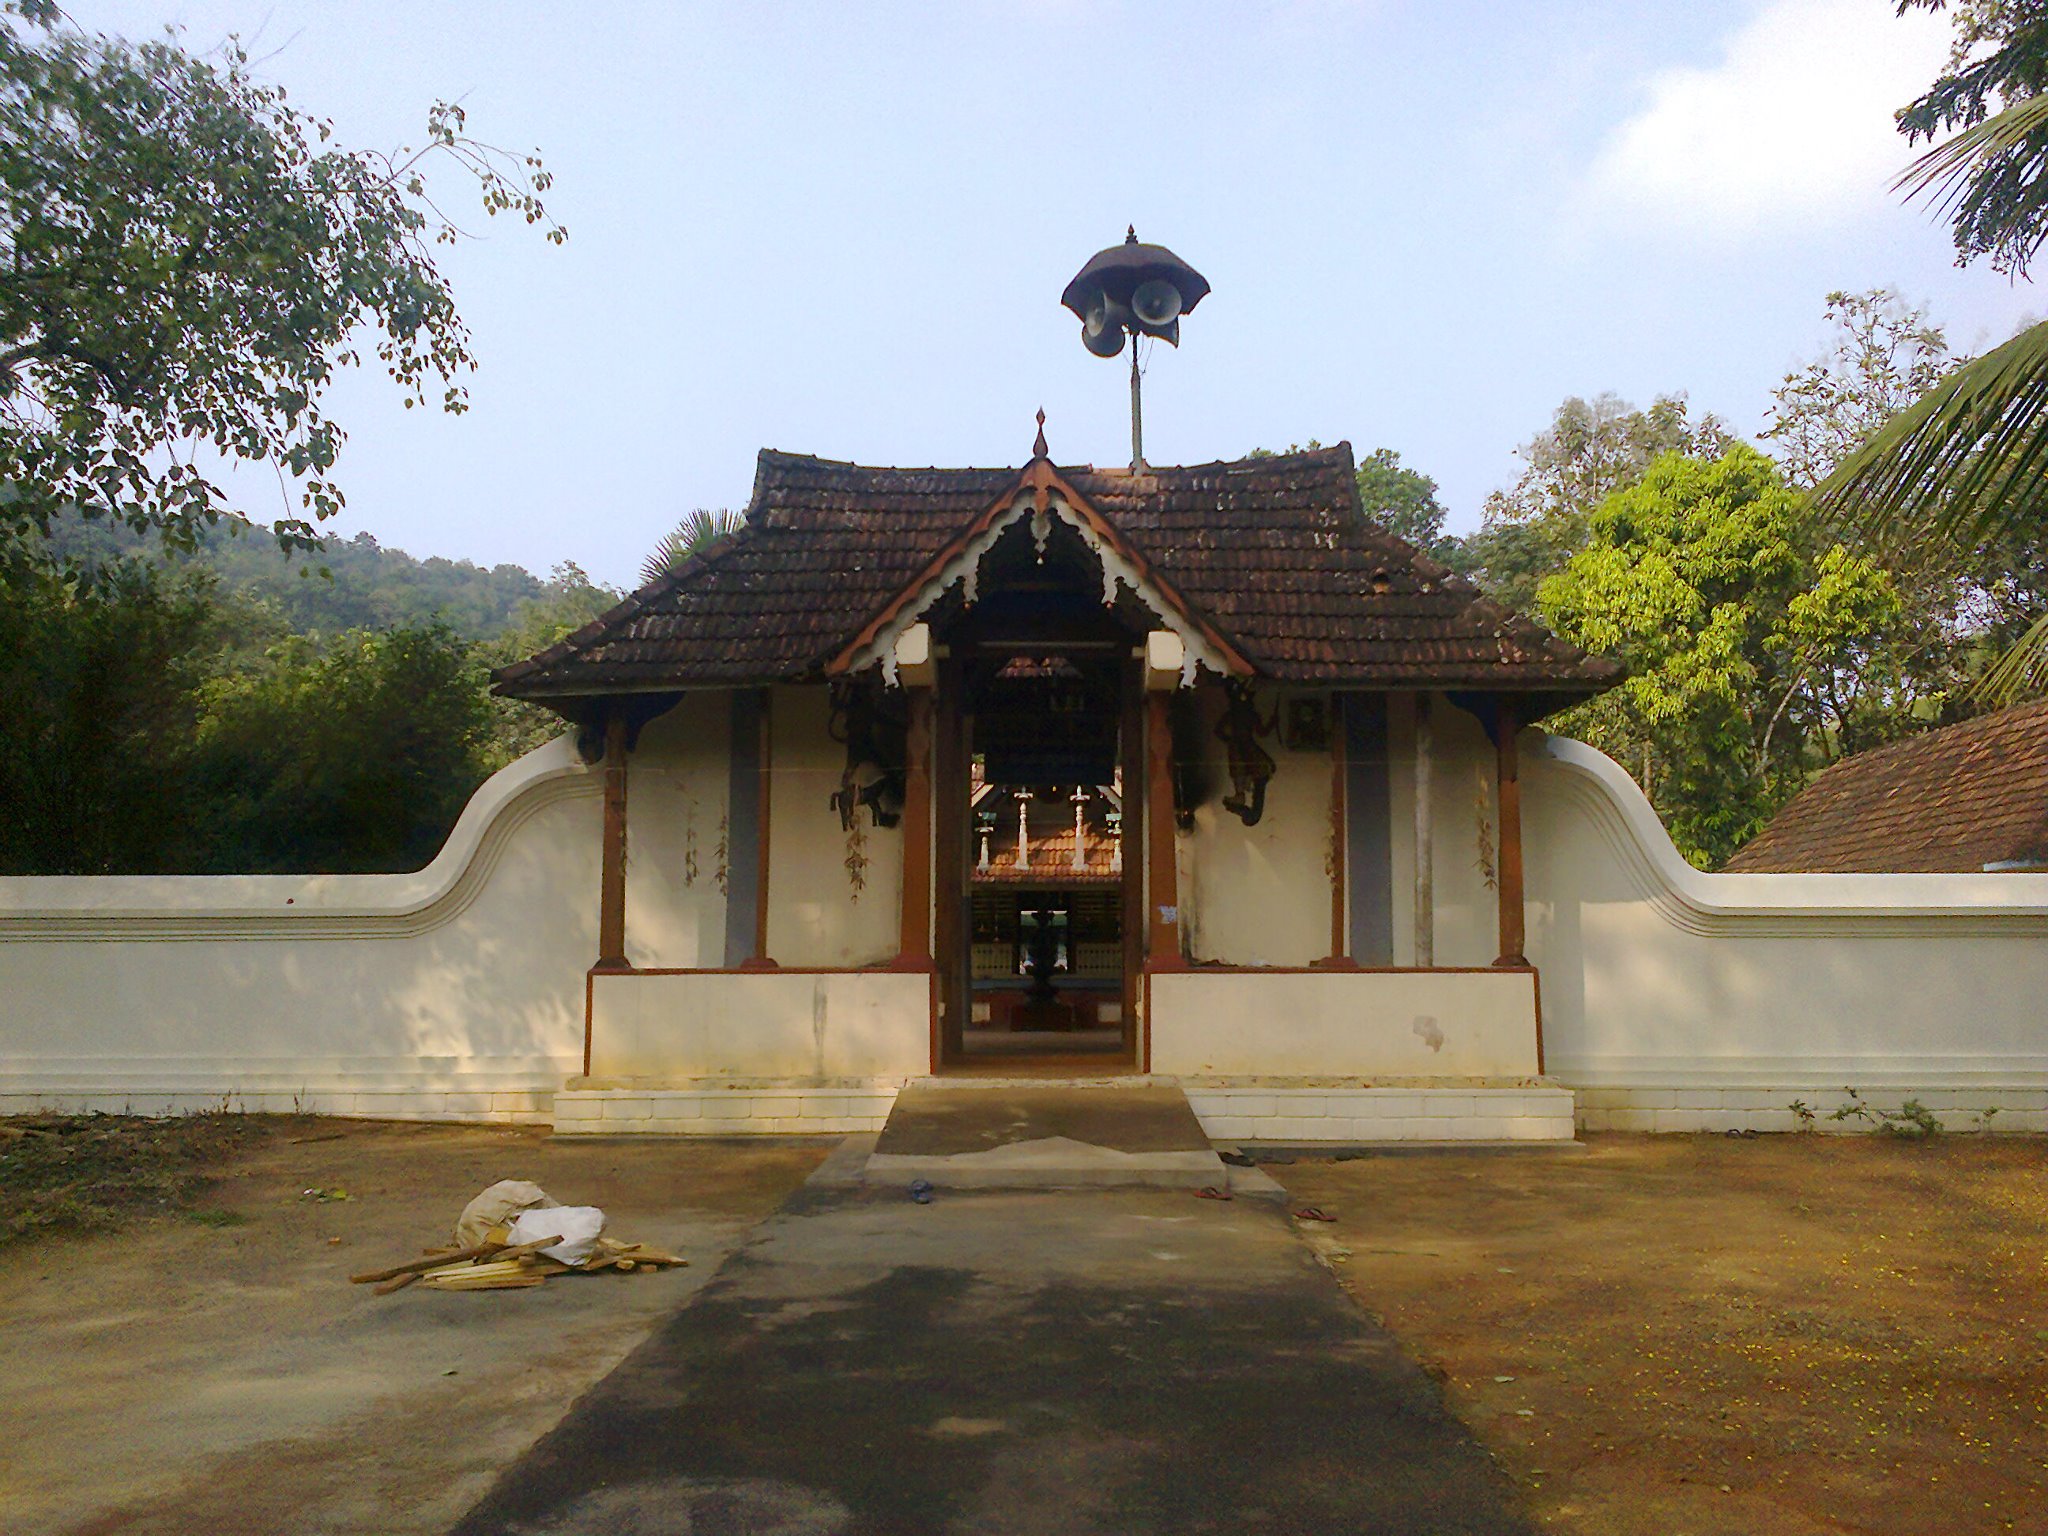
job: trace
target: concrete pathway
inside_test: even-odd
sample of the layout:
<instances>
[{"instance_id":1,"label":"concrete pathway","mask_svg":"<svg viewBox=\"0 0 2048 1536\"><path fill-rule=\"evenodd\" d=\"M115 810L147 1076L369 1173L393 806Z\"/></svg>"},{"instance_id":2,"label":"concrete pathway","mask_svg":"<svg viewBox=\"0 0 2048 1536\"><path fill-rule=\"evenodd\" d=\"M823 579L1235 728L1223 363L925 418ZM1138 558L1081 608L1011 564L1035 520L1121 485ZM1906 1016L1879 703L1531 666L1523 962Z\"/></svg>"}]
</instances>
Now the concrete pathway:
<instances>
[{"instance_id":1,"label":"concrete pathway","mask_svg":"<svg viewBox=\"0 0 2048 1536\"><path fill-rule=\"evenodd\" d=\"M459 1536L914 1536L937 1532L1019 1536L1182 1536L1186 1533L1369 1533L1380 1536L1530 1533L1507 1482L1446 1409L1431 1381L1346 1299L1272 1202L1203 1200L1177 1190L941 1193L930 1206L875 1189L809 1188L767 1222L704 1291L577 1404L456 1528Z\"/></svg>"}]
</instances>

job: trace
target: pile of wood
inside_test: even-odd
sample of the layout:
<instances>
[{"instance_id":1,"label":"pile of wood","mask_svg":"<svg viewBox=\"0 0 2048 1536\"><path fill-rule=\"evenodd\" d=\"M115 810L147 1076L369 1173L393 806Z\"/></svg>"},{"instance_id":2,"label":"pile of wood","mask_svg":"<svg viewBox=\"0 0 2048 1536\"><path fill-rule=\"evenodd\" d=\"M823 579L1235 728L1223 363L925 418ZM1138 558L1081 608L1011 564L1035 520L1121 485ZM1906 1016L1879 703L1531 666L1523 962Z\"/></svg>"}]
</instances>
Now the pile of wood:
<instances>
[{"instance_id":1,"label":"pile of wood","mask_svg":"<svg viewBox=\"0 0 2048 1536\"><path fill-rule=\"evenodd\" d=\"M556 1237L521 1245L507 1245L505 1227L497 1227L486 1241L470 1248L431 1248L422 1258L385 1269L351 1276L351 1283L375 1285L375 1294L386 1295L418 1282L429 1289L451 1291L514 1289L541 1285L555 1275L610 1271L626 1273L683 1266L688 1260L638 1243L624 1243L601 1237L591 1258L581 1267L560 1263L539 1251L560 1242Z\"/></svg>"}]
</instances>

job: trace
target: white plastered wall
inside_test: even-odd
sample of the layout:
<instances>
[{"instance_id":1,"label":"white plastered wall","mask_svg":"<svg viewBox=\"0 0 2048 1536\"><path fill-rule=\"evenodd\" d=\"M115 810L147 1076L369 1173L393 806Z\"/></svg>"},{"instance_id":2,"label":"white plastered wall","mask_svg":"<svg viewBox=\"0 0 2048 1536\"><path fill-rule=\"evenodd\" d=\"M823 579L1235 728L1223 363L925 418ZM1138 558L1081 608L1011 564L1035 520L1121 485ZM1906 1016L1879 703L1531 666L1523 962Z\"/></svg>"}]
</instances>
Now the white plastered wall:
<instances>
[{"instance_id":1,"label":"white plastered wall","mask_svg":"<svg viewBox=\"0 0 2048 1536\"><path fill-rule=\"evenodd\" d=\"M555 1091L581 1064L584 974L595 953L602 780L563 739L531 753L480 788L432 865L405 876L0 878L0 1107L308 1109L342 1113L548 1119ZM1661 1130L1792 1129L1794 1098L1830 1111L1854 1088L1879 1109L1916 1097L1956 1129L1997 1108L1993 1129L2048 1130L2048 875L1838 876L1705 875L1684 864L1626 773L1591 748L1530 733L1523 746L1530 955L1540 967L1549 1076L1576 1090L1584 1124ZM895 951L900 835L867 830L867 889L850 900L844 835L828 803L840 759L825 730L823 690L777 694L771 951L787 965L860 966ZM629 943L641 964L687 965L719 954L721 909L702 840L723 771L723 696L709 695L646 729L629 784ZM1479 783L1492 755L1476 724L1438 703L1436 804L1437 952L1444 965L1490 960L1495 917L1477 849ZM1297 949L1228 946L1218 958L1313 959L1328 935L1322 835L1272 857L1300 870ZM1397 923L1412 893L1412 736L1396 708L1392 783ZM1326 803L1328 772L1284 757L1271 802L1275 825L1314 825ZM1205 890L1207 933L1230 931L1235 894ZM698 881L679 876L691 815L702 816ZM832 1110L864 1125L885 1086ZM1258 867L1251 844L1238 845L1239 873Z\"/></svg>"},{"instance_id":2,"label":"white plastered wall","mask_svg":"<svg viewBox=\"0 0 2048 1536\"><path fill-rule=\"evenodd\" d=\"M1534 980L1525 969L1454 972L1290 971L1267 975L1238 970L1210 972L1195 968L1149 978L1155 1018L1151 1051L1153 1070L1198 1079L1319 1078L1341 1086L1396 1079L1522 1079L1537 1073Z\"/></svg>"},{"instance_id":3,"label":"white plastered wall","mask_svg":"<svg viewBox=\"0 0 2048 1536\"><path fill-rule=\"evenodd\" d=\"M646 724L628 761L627 957L636 967L717 967L723 963L726 904L725 893L730 695L722 691L688 694L676 708Z\"/></svg>"},{"instance_id":4,"label":"white plastered wall","mask_svg":"<svg viewBox=\"0 0 2048 1536\"><path fill-rule=\"evenodd\" d=\"M1530 734L1523 749L1530 955L1540 969L1548 1071L1579 1091L1580 1117L1588 1126L1664 1130L1795 1129L1795 1098L1826 1112L1847 1103L1851 1088L1881 1109L1915 1097L1953 1129L1973 1128L1987 1108L2000 1111L1992 1128L2048 1131L2048 874L1862 875L1702 874L1681 859L1642 794L1619 766L1582 743Z\"/></svg>"},{"instance_id":5,"label":"white plastered wall","mask_svg":"<svg viewBox=\"0 0 2048 1536\"><path fill-rule=\"evenodd\" d=\"M593 1080L690 1081L699 1085L734 1079L763 1080L808 1086L897 1085L929 1068L930 977L925 973L884 971L834 972L776 970L678 975L600 975L593 977Z\"/></svg>"},{"instance_id":6,"label":"white plastered wall","mask_svg":"<svg viewBox=\"0 0 2048 1536\"><path fill-rule=\"evenodd\" d=\"M1496 866L1498 841L1497 758L1491 742L1477 718L1438 695L1432 699L1431 804L1434 964L1447 967L1489 965L1497 956L1498 910L1491 872ZM1395 965L1415 963L1415 871L1416 696L1410 692L1388 695L1389 827L1392 949ZM1370 872L1351 870L1354 893Z\"/></svg>"},{"instance_id":7,"label":"white plastered wall","mask_svg":"<svg viewBox=\"0 0 2048 1536\"><path fill-rule=\"evenodd\" d=\"M1497 861L1497 754L1483 727L1474 716L1438 695L1432 709L1432 823L1435 965L1442 967L1489 966L1498 954L1498 896L1493 880ZM1411 862L1408 895L1412 924L1413 878ZM1412 797L1409 804L1411 861L1413 840ZM1412 785L1413 766L1411 725L1409 774Z\"/></svg>"},{"instance_id":8,"label":"white plastered wall","mask_svg":"<svg viewBox=\"0 0 2048 1536\"><path fill-rule=\"evenodd\" d=\"M768 954L782 966L856 967L889 961L899 950L903 829L877 829L864 810L857 819L857 835L846 832L830 802L844 771L845 747L830 738L828 691L822 687L781 687L773 691ZM866 861L857 893L848 865L854 835Z\"/></svg>"},{"instance_id":9,"label":"white plastered wall","mask_svg":"<svg viewBox=\"0 0 2048 1536\"><path fill-rule=\"evenodd\" d=\"M1328 752L1295 752L1273 738L1264 744L1276 762L1259 824L1249 827L1219 802L1229 788L1226 747L1213 733L1217 702L1209 699L1204 734L1208 779L1216 792L1194 812L1194 828L1178 838L1189 955L1194 960L1246 966L1305 966L1329 954L1332 760ZM1277 696L1265 690L1258 701L1263 714L1273 710Z\"/></svg>"},{"instance_id":10,"label":"white plastered wall","mask_svg":"<svg viewBox=\"0 0 2048 1536\"><path fill-rule=\"evenodd\" d=\"M525 756L479 788L435 861L415 874L357 876L13 877L0 880L0 1111L43 1107L164 1112L220 1107L364 1114L546 1120L555 1088L581 1064L584 972L595 953L601 822L600 779L562 738Z\"/></svg>"}]
</instances>

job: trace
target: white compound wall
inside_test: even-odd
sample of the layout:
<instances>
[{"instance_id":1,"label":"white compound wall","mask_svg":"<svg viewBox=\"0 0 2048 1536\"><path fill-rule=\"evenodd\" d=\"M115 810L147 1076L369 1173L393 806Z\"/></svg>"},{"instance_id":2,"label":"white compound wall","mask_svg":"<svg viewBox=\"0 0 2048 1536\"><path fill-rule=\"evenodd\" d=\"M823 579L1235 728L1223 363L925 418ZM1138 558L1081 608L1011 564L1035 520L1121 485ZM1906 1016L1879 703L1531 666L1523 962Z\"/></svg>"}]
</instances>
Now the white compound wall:
<instances>
[{"instance_id":1,"label":"white compound wall","mask_svg":"<svg viewBox=\"0 0 2048 1536\"><path fill-rule=\"evenodd\" d=\"M163 1112L217 1107L544 1121L582 1061L586 969L595 953L601 781L564 739L533 752L483 785L432 865L405 876L0 878L0 1112L52 1107ZM1795 1099L1829 1113L1856 1092L1878 1109L1917 1099L1953 1129L2048 1129L2048 875L1814 876L1700 874L1685 864L1622 769L1582 744L1530 734L1524 747L1530 955L1539 968L1547 1084L1573 1089L1582 1126L1654 1130L1793 1129ZM642 966L715 966L724 951L725 908L714 857L725 808L724 695L708 694L649 727L632 769L628 950ZM829 813L821 718L778 695L777 749L791 773L775 787L771 941L788 965L858 966L890 951L899 871L896 834L869 832L865 889L852 900L844 834ZM1277 1071L1250 1057L1251 1030L1225 1065L1260 1081L1225 1085L1211 1049L1178 1064L1234 1127L1286 1112L1295 1136L1320 1117L1337 1137L1365 1135L1368 1121L1427 1124L1456 1094L1414 1110L1411 1085L1373 1082L1363 1060L1299 1061L1299 1037ZM1439 723L1436 952L1442 964L1484 965L1494 920L1483 879L1484 736ZM675 1112L637 1117L667 1127L866 1126L917 1056L913 985L897 977L906 1016L881 1068L836 1062L795 1115L773 1081L704 1089ZM1240 859L1239 877L1283 862L1321 890L1300 911L1328 913L1320 845L1312 857ZM1406 806L1395 804L1396 890L1412 852L1400 845ZM1225 901L1209 891L1210 932L1224 934ZM1306 834L1316 796L1303 789L1298 819ZM1299 962L1321 943L1270 956ZM1318 982L1275 974L1280 990Z\"/></svg>"}]
</instances>

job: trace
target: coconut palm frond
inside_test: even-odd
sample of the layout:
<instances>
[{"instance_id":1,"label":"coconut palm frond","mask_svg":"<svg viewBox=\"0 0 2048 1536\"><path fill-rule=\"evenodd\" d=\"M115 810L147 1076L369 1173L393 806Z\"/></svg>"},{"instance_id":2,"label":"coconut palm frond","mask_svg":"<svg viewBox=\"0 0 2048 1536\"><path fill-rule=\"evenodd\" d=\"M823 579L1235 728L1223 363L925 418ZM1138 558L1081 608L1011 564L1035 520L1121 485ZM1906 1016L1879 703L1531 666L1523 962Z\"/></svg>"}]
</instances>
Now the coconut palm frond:
<instances>
[{"instance_id":1,"label":"coconut palm frond","mask_svg":"<svg viewBox=\"0 0 2048 1536\"><path fill-rule=\"evenodd\" d=\"M1982 537L2048 514L2043 502L2044 472L2048 472L2048 322L2030 327L1996 349L1956 369L1849 455L1817 489L1822 508L1864 523L1874 531L1910 536Z\"/></svg>"},{"instance_id":2,"label":"coconut palm frond","mask_svg":"<svg viewBox=\"0 0 2048 1536\"><path fill-rule=\"evenodd\" d=\"M1971 689L1971 696L1994 708L2004 708L2025 698L2048 691L2048 614L2043 614Z\"/></svg>"},{"instance_id":3,"label":"coconut palm frond","mask_svg":"<svg viewBox=\"0 0 2048 1536\"><path fill-rule=\"evenodd\" d=\"M1996 267L2022 272L2048 236L2048 94L2032 95L1957 133L1917 158L1893 186L1911 199L1927 195L1936 211L1956 226L1959 251L1993 254Z\"/></svg>"},{"instance_id":4,"label":"coconut palm frond","mask_svg":"<svg viewBox=\"0 0 2048 1536\"><path fill-rule=\"evenodd\" d=\"M727 509L709 510L698 507L686 514L672 531L663 537L643 565L641 572L643 584L652 583L679 567L691 556L719 539L736 532L746 523L745 513Z\"/></svg>"}]
</instances>

